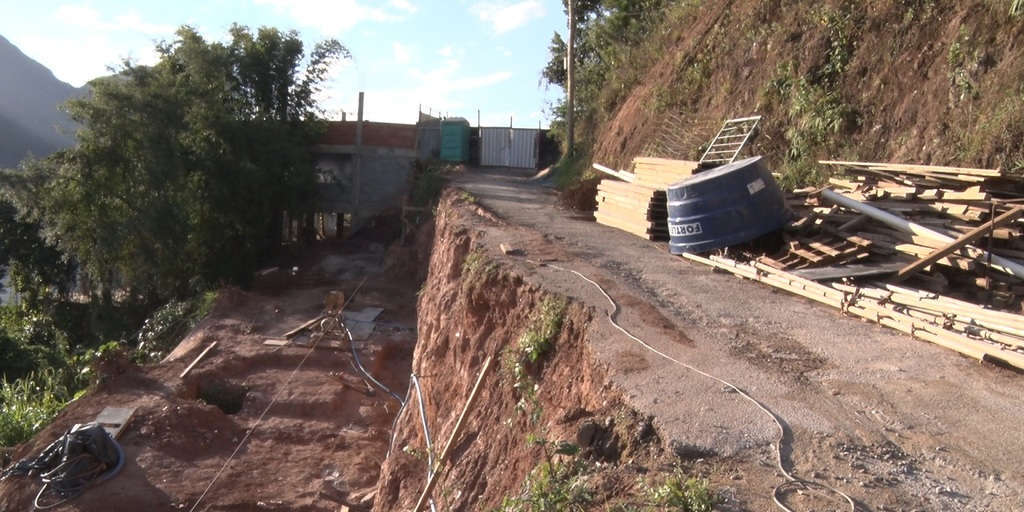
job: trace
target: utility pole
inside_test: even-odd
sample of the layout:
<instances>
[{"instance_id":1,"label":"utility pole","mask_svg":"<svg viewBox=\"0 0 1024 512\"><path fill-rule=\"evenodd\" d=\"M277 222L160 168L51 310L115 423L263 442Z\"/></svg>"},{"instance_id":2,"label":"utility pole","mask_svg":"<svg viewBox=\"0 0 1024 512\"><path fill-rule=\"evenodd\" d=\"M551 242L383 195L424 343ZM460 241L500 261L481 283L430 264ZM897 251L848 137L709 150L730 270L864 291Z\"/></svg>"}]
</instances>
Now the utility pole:
<instances>
[{"instance_id":1,"label":"utility pole","mask_svg":"<svg viewBox=\"0 0 1024 512\"><path fill-rule=\"evenodd\" d=\"M358 104L357 117L354 162L353 187L353 220L358 216L360 199L361 175L361 164L363 131L364 117L364 92L360 91L358 97Z\"/></svg>"},{"instance_id":2,"label":"utility pole","mask_svg":"<svg viewBox=\"0 0 1024 512\"><path fill-rule=\"evenodd\" d=\"M568 38L566 63L567 73L567 154L571 157L574 153L574 53L575 31L574 8L573 9L574 0L568 0Z\"/></svg>"}]
</instances>

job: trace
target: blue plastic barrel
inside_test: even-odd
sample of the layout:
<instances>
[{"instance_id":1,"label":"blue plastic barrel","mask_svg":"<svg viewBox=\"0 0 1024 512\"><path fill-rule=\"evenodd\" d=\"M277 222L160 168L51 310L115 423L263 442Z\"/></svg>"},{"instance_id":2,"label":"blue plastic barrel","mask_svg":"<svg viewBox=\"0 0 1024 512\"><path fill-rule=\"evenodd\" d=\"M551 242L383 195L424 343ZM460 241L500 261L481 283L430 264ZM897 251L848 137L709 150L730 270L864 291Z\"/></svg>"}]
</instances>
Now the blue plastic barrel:
<instances>
[{"instance_id":1,"label":"blue plastic barrel","mask_svg":"<svg viewBox=\"0 0 1024 512\"><path fill-rule=\"evenodd\" d=\"M769 171L764 167L761 157L754 157L721 166L695 175L670 186L667 190L670 250L674 255L686 252L702 253L751 240L781 228L789 218L782 193Z\"/></svg>"}]
</instances>

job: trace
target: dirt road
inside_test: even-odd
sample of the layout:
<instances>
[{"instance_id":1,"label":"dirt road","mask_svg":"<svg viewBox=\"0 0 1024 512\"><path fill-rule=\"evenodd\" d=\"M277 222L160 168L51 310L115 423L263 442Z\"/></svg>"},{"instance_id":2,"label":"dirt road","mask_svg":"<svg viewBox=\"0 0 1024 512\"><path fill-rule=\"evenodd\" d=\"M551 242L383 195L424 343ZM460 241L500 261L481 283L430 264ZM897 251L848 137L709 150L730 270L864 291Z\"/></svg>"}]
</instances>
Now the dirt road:
<instances>
[{"instance_id":1,"label":"dirt road","mask_svg":"<svg viewBox=\"0 0 1024 512\"><path fill-rule=\"evenodd\" d=\"M527 263L526 259L547 258L586 274L603 285L622 307L619 322L671 356L734 383L764 403L784 420L790 432L783 452L798 474L848 491L866 510L1023 510L1024 410L1024 376L962 357L950 351L866 322L842 316L835 310L728 275L718 274L669 254L665 244L655 244L593 222L588 216L557 208L554 192L513 171L501 169L466 173L455 182L509 225L483 228L489 245L504 243L525 250L526 257L508 258L530 279L587 303L603 314L610 307L597 290L574 275ZM771 489L782 478L774 469L775 423L726 387L656 356L602 322L588 340L635 408L654 415L663 439L697 470L711 473L752 510L766 509Z\"/></svg>"}]
</instances>

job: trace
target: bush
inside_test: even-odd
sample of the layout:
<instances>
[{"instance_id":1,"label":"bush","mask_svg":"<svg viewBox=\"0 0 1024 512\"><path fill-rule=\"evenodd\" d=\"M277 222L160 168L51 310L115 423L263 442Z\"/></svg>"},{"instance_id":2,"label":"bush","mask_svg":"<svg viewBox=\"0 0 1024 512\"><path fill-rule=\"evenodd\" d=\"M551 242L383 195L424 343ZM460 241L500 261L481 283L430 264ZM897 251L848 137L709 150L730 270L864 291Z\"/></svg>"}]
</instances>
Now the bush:
<instances>
[{"instance_id":1,"label":"bush","mask_svg":"<svg viewBox=\"0 0 1024 512\"><path fill-rule=\"evenodd\" d=\"M421 207L432 207L436 203L448 181L446 174L454 170L452 165L434 161L417 161L415 165L409 195L410 206Z\"/></svg>"},{"instance_id":2,"label":"bush","mask_svg":"<svg viewBox=\"0 0 1024 512\"><path fill-rule=\"evenodd\" d=\"M66 375L59 371L51 368L30 374L20 379L12 381L3 380L0 384L0 446L13 446L26 440L49 423L72 398L75 393L70 393L65 385Z\"/></svg>"},{"instance_id":3,"label":"bush","mask_svg":"<svg viewBox=\"0 0 1024 512\"><path fill-rule=\"evenodd\" d=\"M657 486L647 488L647 498L654 507L661 509L667 508L681 512L711 512L717 501L706 481L693 478L687 478L682 473L677 471L671 476L665 479L663 483Z\"/></svg>"},{"instance_id":4,"label":"bush","mask_svg":"<svg viewBox=\"0 0 1024 512\"><path fill-rule=\"evenodd\" d=\"M160 308L147 319L143 324L137 335L138 343L134 357L137 362L151 362L159 360L176 346L187 333L209 314L217 297L217 292L204 292L186 301L173 301Z\"/></svg>"},{"instance_id":5,"label":"bush","mask_svg":"<svg viewBox=\"0 0 1024 512\"><path fill-rule=\"evenodd\" d=\"M556 512L589 510L588 505L593 501L592 492L583 477L583 464L577 458L567 462L543 462L531 471L523 485L523 490L519 496L503 498L501 505L495 511L500 512Z\"/></svg>"}]
</instances>

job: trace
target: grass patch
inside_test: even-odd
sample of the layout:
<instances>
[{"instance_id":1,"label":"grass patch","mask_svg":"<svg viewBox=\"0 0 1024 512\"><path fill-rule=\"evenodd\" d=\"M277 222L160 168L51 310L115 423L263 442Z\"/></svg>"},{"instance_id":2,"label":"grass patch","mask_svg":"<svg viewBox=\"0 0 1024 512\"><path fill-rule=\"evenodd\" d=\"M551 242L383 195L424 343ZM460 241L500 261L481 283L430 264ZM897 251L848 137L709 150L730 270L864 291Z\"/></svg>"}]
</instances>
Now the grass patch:
<instances>
[{"instance_id":1,"label":"grass patch","mask_svg":"<svg viewBox=\"0 0 1024 512\"><path fill-rule=\"evenodd\" d=\"M503 366L512 379L512 386L521 396L516 406L516 411L521 414L528 414L532 424L539 421L542 411L537 395L539 386L531 373L532 369L551 352L558 334L561 330L568 304L566 298L549 295L544 298L534 311L530 324L520 337L516 345L505 350Z\"/></svg>"},{"instance_id":2,"label":"grass patch","mask_svg":"<svg viewBox=\"0 0 1024 512\"><path fill-rule=\"evenodd\" d=\"M417 161L414 166L414 170L409 193L409 205L416 207L431 207L436 204L448 180L446 174L453 170L453 165L435 161Z\"/></svg>"},{"instance_id":3,"label":"grass patch","mask_svg":"<svg viewBox=\"0 0 1024 512\"><path fill-rule=\"evenodd\" d=\"M461 284L464 292L470 291L480 285L497 271L498 265L486 255L485 251L478 249L474 249L466 257L462 266Z\"/></svg>"},{"instance_id":4,"label":"grass patch","mask_svg":"<svg viewBox=\"0 0 1024 512\"><path fill-rule=\"evenodd\" d=\"M65 376L58 370L48 368L28 375L18 380L0 382L0 446L13 446L25 441L49 423L73 397L65 385Z\"/></svg>"},{"instance_id":5,"label":"grass patch","mask_svg":"<svg viewBox=\"0 0 1024 512\"><path fill-rule=\"evenodd\" d=\"M534 363L546 355L551 350L555 338L561 329L567 307L567 300L563 297L557 297L549 295L542 300L540 305L534 314L534 319L527 331L523 333L518 342L519 351L530 363Z\"/></svg>"},{"instance_id":6,"label":"grass patch","mask_svg":"<svg viewBox=\"0 0 1024 512\"><path fill-rule=\"evenodd\" d=\"M593 173L588 165L590 158L577 148L577 152L572 156L565 155L552 167L551 180L555 187L562 190L573 185Z\"/></svg>"},{"instance_id":7,"label":"grass patch","mask_svg":"<svg viewBox=\"0 0 1024 512\"><path fill-rule=\"evenodd\" d=\"M661 510L668 509L683 512L711 512L714 506L718 502L707 481L694 478L688 478L678 470L655 486L645 486L645 497L649 504L646 510Z\"/></svg>"},{"instance_id":8,"label":"grass patch","mask_svg":"<svg viewBox=\"0 0 1024 512\"><path fill-rule=\"evenodd\" d=\"M529 474L524 482L521 493L513 497L505 497L494 512L572 512L589 510L593 499L593 492L587 484L585 477L586 464L574 458L566 462L556 461L539 463Z\"/></svg>"}]
</instances>

